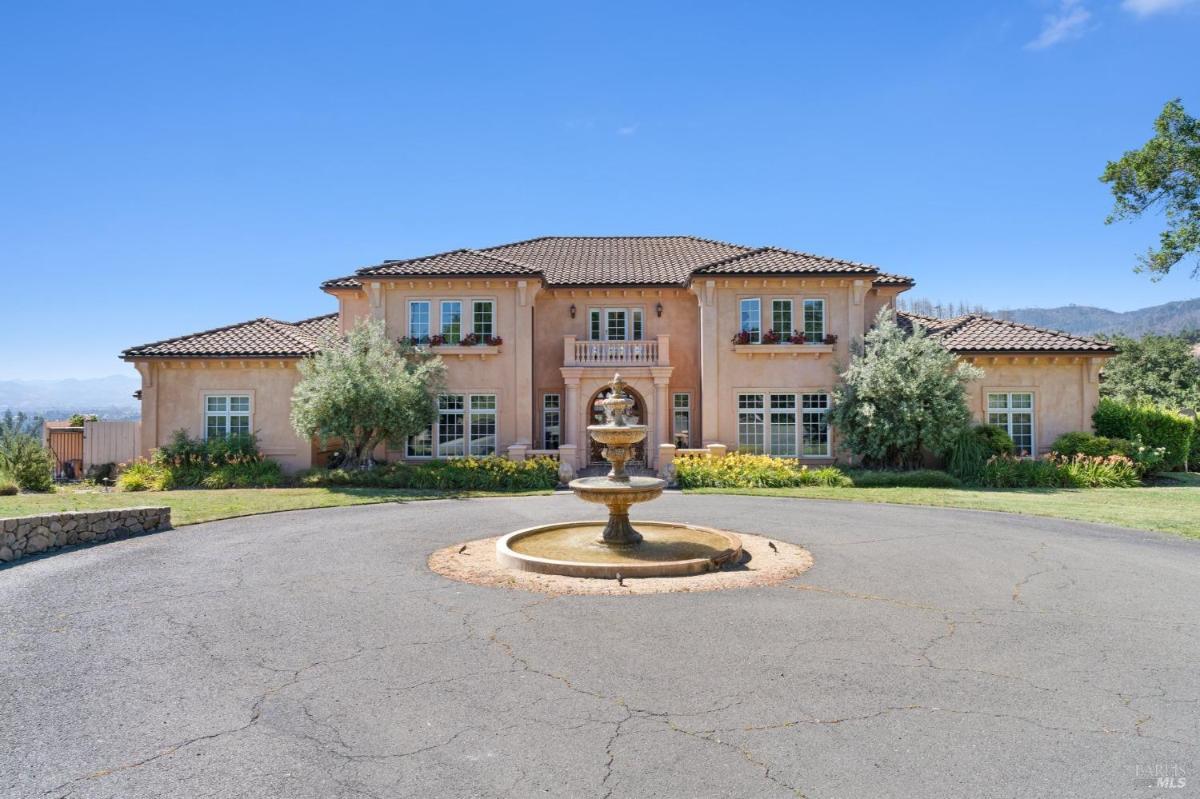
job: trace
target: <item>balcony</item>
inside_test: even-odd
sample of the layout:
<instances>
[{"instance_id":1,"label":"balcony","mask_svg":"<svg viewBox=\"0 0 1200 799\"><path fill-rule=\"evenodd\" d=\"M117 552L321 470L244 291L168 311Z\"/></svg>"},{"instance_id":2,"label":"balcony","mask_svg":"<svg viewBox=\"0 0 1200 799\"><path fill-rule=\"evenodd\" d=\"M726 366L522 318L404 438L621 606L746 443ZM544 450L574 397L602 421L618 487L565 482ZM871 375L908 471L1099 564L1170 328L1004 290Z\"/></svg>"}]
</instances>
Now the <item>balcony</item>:
<instances>
[{"instance_id":1,"label":"balcony","mask_svg":"<svg viewBox=\"0 0 1200 799\"><path fill-rule=\"evenodd\" d=\"M583 367L598 366L669 366L669 336L661 335L655 339L641 340L579 340L574 336L564 336L564 366L579 366Z\"/></svg>"}]
</instances>

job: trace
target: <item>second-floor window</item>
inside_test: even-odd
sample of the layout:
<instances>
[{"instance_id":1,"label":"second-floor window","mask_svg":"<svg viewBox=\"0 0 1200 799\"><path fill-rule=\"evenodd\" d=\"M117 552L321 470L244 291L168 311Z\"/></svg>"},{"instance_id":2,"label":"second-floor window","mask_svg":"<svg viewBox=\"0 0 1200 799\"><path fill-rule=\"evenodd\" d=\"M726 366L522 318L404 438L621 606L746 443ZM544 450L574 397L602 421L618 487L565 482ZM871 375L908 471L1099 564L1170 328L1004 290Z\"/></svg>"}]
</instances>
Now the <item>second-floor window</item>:
<instances>
[{"instance_id":1,"label":"second-floor window","mask_svg":"<svg viewBox=\"0 0 1200 799\"><path fill-rule=\"evenodd\" d=\"M431 332L430 325L431 302L424 300L409 301L409 337L417 342L428 340Z\"/></svg>"},{"instance_id":2,"label":"second-floor window","mask_svg":"<svg viewBox=\"0 0 1200 799\"><path fill-rule=\"evenodd\" d=\"M761 302L759 298L745 298L740 301L739 307L740 311L740 331L749 334L751 342L756 343L761 340Z\"/></svg>"},{"instance_id":3,"label":"second-floor window","mask_svg":"<svg viewBox=\"0 0 1200 799\"><path fill-rule=\"evenodd\" d=\"M446 344L456 344L460 342L463 334L462 302L458 300L443 300L440 305L440 332Z\"/></svg>"},{"instance_id":4,"label":"second-floor window","mask_svg":"<svg viewBox=\"0 0 1200 799\"><path fill-rule=\"evenodd\" d=\"M804 299L804 331L806 343L815 343L823 341L825 336L825 303L823 299Z\"/></svg>"},{"instance_id":5,"label":"second-floor window","mask_svg":"<svg viewBox=\"0 0 1200 799\"><path fill-rule=\"evenodd\" d=\"M592 341L607 340L621 341L626 340L642 340L644 336L643 308L592 308L589 315L589 336Z\"/></svg>"},{"instance_id":6,"label":"second-floor window","mask_svg":"<svg viewBox=\"0 0 1200 799\"><path fill-rule=\"evenodd\" d=\"M771 301L772 313L772 320L771 329L785 339L793 332L793 304L791 299L775 299Z\"/></svg>"},{"instance_id":7,"label":"second-floor window","mask_svg":"<svg viewBox=\"0 0 1200 799\"><path fill-rule=\"evenodd\" d=\"M482 340L495 335L494 312L494 303L490 300L472 300L472 332Z\"/></svg>"}]
</instances>

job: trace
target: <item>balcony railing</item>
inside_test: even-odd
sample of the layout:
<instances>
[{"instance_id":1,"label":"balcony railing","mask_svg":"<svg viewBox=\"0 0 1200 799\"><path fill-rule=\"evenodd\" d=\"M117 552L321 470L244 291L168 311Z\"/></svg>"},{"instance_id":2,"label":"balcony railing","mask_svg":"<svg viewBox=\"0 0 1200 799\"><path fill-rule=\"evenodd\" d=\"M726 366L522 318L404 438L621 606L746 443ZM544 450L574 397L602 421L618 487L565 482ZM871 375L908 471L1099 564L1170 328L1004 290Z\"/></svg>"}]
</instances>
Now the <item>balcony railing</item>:
<instances>
[{"instance_id":1,"label":"balcony railing","mask_svg":"<svg viewBox=\"0 0 1200 799\"><path fill-rule=\"evenodd\" d=\"M564 341L564 366L652 366L667 365L669 361L669 336L662 335L650 340L577 340L575 336L565 336Z\"/></svg>"}]
</instances>

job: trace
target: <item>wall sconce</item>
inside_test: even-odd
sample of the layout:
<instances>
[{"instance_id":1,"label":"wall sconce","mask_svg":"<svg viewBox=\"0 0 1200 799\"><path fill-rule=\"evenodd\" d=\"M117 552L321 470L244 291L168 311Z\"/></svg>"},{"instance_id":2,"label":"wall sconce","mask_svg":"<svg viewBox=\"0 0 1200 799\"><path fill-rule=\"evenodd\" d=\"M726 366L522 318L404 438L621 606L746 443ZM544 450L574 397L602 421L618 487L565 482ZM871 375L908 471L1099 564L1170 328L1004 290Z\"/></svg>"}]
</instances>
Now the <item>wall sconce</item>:
<instances>
[{"instance_id":1,"label":"wall sconce","mask_svg":"<svg viewBox=\"0 0 1200 799\"><path fill-rule=\"evenodd\" d=\"M661 317L663 312L663 306L661 302L657 302L655 310L658 317Z\"/></svg>"},{"instance_id":2,"label":"wall sconce","mask_svg":"<svg viewBox=\"0 0 1200 799\"><path fill-rule=\"evenodd\" d=\"M575 319L577 310L575 304L572 304L569 309L570 318Z\"/></svg>"}]
</instances>

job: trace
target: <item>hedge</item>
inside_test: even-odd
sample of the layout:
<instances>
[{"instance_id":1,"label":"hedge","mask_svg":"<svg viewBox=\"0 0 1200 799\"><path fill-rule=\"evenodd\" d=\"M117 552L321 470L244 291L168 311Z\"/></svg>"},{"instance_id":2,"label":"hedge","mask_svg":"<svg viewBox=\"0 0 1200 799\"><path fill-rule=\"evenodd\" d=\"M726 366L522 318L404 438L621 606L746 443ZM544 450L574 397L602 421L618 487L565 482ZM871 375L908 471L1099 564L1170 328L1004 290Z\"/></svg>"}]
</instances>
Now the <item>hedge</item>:
<instances>
[{"instance_id":1,"label":"hedge","mask_svg":"<svg viewBox=\"0 0 1200 799\"><path fill-rule=\"evenodd\" d=\"M1109 398L1102 398L1093 414L1093 424L1096 434L1101 436L1131 440L1139 439L1148 446L1164 448L1164 464L1169 469L1181 469L1185 467L1192 448L1196 425L1193 420L1174 411L1153 406L1125 403Z\"/></svg>"}]
</instances>

